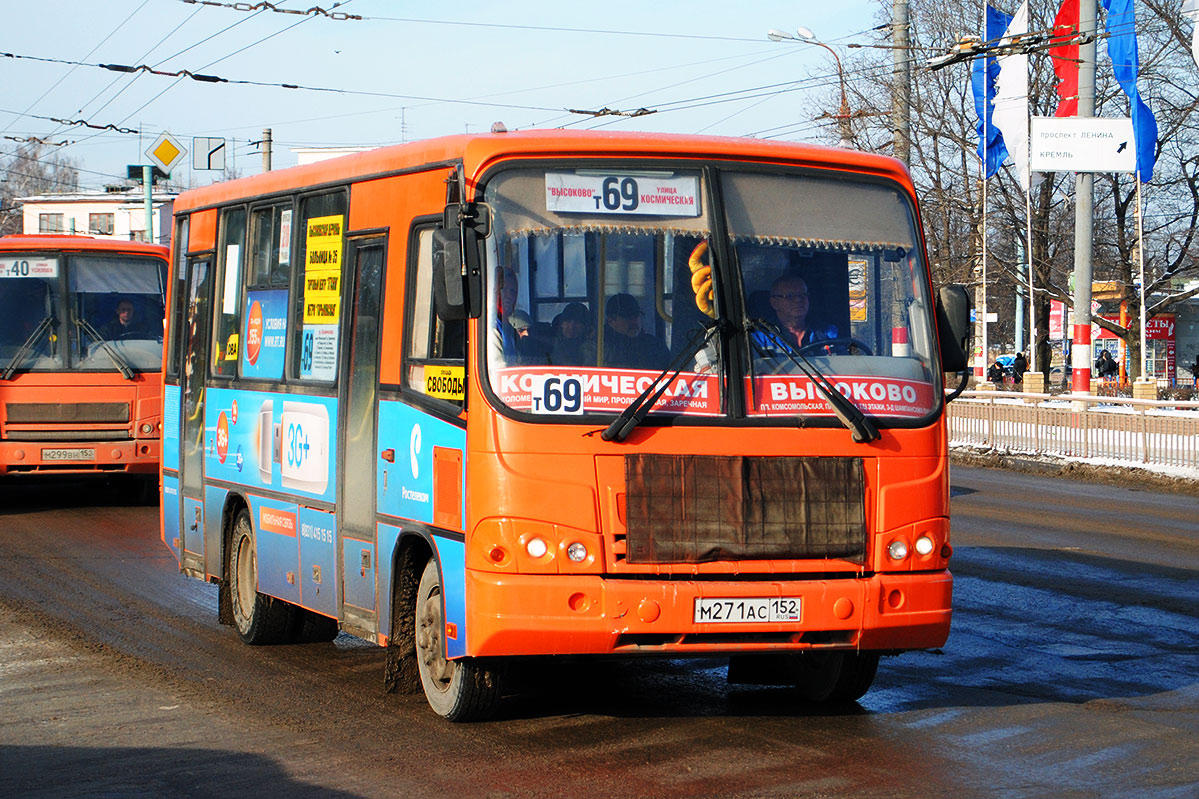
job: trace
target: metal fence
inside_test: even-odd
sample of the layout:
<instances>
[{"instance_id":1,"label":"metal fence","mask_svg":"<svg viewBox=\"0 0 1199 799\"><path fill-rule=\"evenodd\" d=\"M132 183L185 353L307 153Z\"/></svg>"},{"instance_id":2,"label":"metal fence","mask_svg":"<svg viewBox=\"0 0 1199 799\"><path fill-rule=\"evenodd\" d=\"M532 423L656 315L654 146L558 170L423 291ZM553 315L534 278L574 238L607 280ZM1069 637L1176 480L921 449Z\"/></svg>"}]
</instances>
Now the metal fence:
<instances>
[{"instance_id":1,"label":"metal fence","mask_svg":"<svg viewBox=\"0 0 1199 799\"><path fill-rule=\"evenodd\" d=\"M987 448L1005 452L1107 460L1134 466L1166 466L1199 472L1199 402L1154 401L1072 394L1056 396L997 391L967 391L947 406L950 446Z\"/></svg>"}]
</instances>

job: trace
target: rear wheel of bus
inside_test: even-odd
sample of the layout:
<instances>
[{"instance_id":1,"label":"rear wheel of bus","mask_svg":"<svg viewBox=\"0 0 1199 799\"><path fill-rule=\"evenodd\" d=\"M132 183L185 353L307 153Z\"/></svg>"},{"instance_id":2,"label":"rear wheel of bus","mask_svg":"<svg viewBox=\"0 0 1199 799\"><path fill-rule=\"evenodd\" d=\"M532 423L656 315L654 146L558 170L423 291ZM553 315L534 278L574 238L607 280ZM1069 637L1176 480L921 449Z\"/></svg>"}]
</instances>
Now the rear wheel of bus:
<instances>
[{"instance_id":1,"label":"rear wheel of bus","mask_svg":"<svg viewBox=\"0 0 1199 799\"><path fill-rule=\"evenodd\" d=\"M438 568L434 559L430 559L425 567L419 584L415 616L415 634L417 665L423 690L429 704L438 715L455 722L483 720L493 715L498 704L500 693L499 673L495 666L469 658L450 660L446 657L444 635L445 627L442 590Z\"/></svg>"},{"instance_id":2,"label":"rear wheel of bus","mask_svg":"<svg viewBox=\"0 0 1199 799\"><path fill-rule=\"evenodd\" d=\"M294 622L294 606L257 592L257 576L255 535L249 512L243 507L235 517L229 549L227 576L230 586L234 622L240 636L245 643L255 645L286 643L293 639Z\"/></svg>"}]
</instances>

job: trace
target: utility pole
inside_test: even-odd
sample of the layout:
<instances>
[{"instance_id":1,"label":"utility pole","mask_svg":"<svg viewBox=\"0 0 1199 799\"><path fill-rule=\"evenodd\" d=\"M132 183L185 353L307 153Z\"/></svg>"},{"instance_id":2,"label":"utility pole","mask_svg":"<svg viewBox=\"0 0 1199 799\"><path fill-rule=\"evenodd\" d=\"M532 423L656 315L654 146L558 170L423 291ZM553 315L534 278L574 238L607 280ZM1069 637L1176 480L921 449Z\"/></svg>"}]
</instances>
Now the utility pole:
<instances>
[{"instance_id":1,"label":"utility pole","mask_svg":"<svg viewBox=\"0 0 1199 799\"><path fill-rule=\"evenodd\" d=\"M269 128L263 129L262 152L262 166L263 172L269 172L272 168L272 130Z\"/></svg>"},{"instance_id":2,"label":"utility pole","mask_svg":"<svg viewBox=\"0 0 1199 799\"><path fill-rule=\"evenodd\" d=\"M893 155L905 164L910 166L910 105L911 61L909 47L909 22L908 17L909 5L908 0L893 0L893 84Z\"/></svg>"},{"instance_id":3,"label":"utility pole","mask_svg":"<svg viewBox=\"0 0 1199 799\"><path fill-rule=\"evenodd\" d=\"M1072 391L1085 394L1090 393L1091 367L1093 360L1091 332L1093 217L1093 174L1086 172L1076 173L1076 211L1074 265L1074 322L1072 352ZM1079 46L1078 117L1094 117L1096 64L1096 45L1095 41L1097 4L1095 0L1079 0L1079 34L1084 37Z\"/></svg>"}]
</instances>

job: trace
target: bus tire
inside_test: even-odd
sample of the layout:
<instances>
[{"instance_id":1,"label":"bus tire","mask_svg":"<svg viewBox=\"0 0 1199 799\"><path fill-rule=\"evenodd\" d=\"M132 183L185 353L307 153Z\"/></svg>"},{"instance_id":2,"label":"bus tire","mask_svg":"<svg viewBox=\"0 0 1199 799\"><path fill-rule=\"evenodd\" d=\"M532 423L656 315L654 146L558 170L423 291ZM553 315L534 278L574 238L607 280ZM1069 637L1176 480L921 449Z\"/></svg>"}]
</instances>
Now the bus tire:
<instances>
[{"instance_id":1,"label":"bus tire","mask_svg":"<svg viewBox=\"0 0 1199 799\"><path fill-rule=\"evenodd\" d=\"M810 702L829 704L839 704L853 702L862 697L869 689L875 677L880 655L870 652L849 652L815 651L802 654L796 657L794 677L796 688L802 698Z\"/></svg>"},{"instance_id":2,"label":"bus tire","mask_svg":"<svg viewBox=\"0 0 1199 799\"><path fill-rule=\"evenodd\" d=\"M484 720L494 715L500 696L500 682L498 670L484 661L468 658L448 660L445 651L442 587L435 558L426 563L419 585L415 618L415 629L417 664L422 687L429 705L437 714L450 721L459 722Z\"/></svg>"},{"instance_id":3,"label":"bus tire","mask_svg":"<svg viewBox=\"0 0 1199 799\"><path fill-rule=\"evenodd\" d=\"M244 643L252 645L287 643L291 641L294 621L294 606L282 601L257 592L257 573L255 535L248 510L242 507L235 516L230 544L228 576L235 627Z\"/></svg>"}]
</instances>

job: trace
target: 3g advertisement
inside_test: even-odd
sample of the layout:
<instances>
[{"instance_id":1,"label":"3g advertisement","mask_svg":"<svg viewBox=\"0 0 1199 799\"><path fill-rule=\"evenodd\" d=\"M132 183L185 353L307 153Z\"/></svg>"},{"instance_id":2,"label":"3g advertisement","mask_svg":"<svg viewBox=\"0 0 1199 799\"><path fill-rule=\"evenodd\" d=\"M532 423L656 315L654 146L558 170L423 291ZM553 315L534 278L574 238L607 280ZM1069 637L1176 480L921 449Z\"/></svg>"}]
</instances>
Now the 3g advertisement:
<instances>
[{"instance_id":1,"label":"3g advertisement","mask_svg":"<svg viewBox=\"0 0 1199 799\"><path fill-rule=\"evenodd\" d=\"M336 450L337 408L336 399L216 388L209 388L205 406L205 467L208 478L244 485L301 494L333 502L336 488Z\"/></svg>"}]
</instances>

